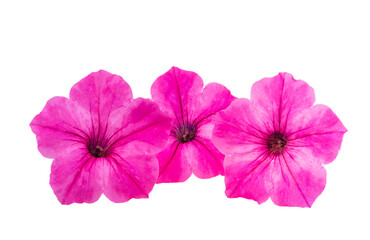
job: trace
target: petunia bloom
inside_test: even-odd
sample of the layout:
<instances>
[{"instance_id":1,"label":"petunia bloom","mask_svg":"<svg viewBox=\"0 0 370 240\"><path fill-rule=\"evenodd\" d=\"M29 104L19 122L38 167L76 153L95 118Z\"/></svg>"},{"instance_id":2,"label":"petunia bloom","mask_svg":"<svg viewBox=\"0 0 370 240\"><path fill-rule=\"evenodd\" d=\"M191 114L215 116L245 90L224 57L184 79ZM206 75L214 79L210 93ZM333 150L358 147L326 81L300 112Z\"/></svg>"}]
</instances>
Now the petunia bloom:
<instances>
[{"instance_id":1,"label":"petunia bloom","mask_svg":"<svg viewBox=\"0 0 370 240\"><path fill-rule=\"evenodd\" d=\"M226 87L216 83L210 83L203 90L203 82L199 75L193 72L182 70L173 66L169 71L156 79L151 88L152 99L173 119L172 129L165 149L156 155L159 162L159 172L158 183L167 182L182 182L188 179L192 173L199 178L210 178L224 173L223 166L224 155L218 151L210 140L213 127L211 120L216 112L226 108L235 98Z\"/></svg>"},{"instance_id":2,"label":"petunia bloom","mask_svg":"<svg viewBox=\"0 0 370 240\"><path fill-rule=\"evenodd\" d=\"M239 99L235 101L225 110L217 114L213 121L215 125L212 139L215 145L226 156L224 161L225 171L226 196L230 198L242 197L255 200L260 204L264 202L270 197L275 204L282 206L289 206L310 207L318 196L322 193L326 183L326 171L322 164L328 164L336 158L342 142L343 135L347 130L330 108L324 105L314 105L315 97L313 89L303 81L294 79L290 73L281 73L272 78L265 78L257 82L252 86L251 99Z\"/></svg>"},{"instance_id":3,"label":"petunia bloom","mask_svg":"<svg viewBox=\"0 0 370 240\"><path fill-rule=\"evenodd\" d=\"M131 88L120 76L101 70L87 76L73 86L71 90L69 99L64 97L55 97L49 100L43 110L32 121L30 125L32 130L36 134L39 152L45 157L54 159L51 167L50 184L59 201L63 204L80 203L84 202L91 203L97 201L102 193L113 202L125 202L132 198L147 198L156 181L158 173L158 163L154 155L161 150L166 143L171 125L171 119L165 116L155 103L150 100L141 98L133 99Z\"/></svg>"}]
</instances>

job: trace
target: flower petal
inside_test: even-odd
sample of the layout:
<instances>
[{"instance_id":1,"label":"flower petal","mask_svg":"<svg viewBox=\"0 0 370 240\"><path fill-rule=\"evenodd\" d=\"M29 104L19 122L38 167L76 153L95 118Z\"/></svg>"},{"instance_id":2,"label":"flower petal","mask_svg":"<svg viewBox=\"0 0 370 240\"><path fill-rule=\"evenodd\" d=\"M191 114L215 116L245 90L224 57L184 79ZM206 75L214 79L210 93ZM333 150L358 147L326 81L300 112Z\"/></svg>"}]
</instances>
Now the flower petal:
<instances>
[{"instance_id":1,"label":"flower petal","mask_svg":"<svg viewBox=\"0 0 370 240\"><path fill-rule=\"evenodd\" d=\"M311 207L316 198L321 194L325 187L326 181L326 171L319 161L313 158L312 154L304 149L294 149L290 148L283 154L279 156L279 158L274 161L274 168L272 178L274 188L271 192L271 198L274 203L281 206Z\"/></svg>"},{"instance_id":2,"label":"flower petal","mask_svg":"<svg viewBox=\"0 0 370 240\"><path fill-rule=\"evenodd\" d=\"M266 201L269 197L269 192L272 187L271 178L272 164L271 166L272 157L265 151L261 151L256 149L244 154L238 154L227 156L226 155L224 163L225 169L225 179L226 189L225 193L229 198L244 197L242 198L252 199L256 201L260 204Z\"/></svg>"},{"instance_id":3,"label":"flower petal","mask_svg":"<svg viewBox=\"0 0 370 240\"><path fill-rule=\"evenodd\" d=\"M194 175L201 179L205 179L213 177L219 175L224 175L223 161L225 156L220 152L216 148L209 139L197 137L191 142L195 147L191 148L189 147L189 151L191 151L191 163Z\"/></svg>"},{"instance_id":4,"label":"flower petal","mask_svg":"<svg viewBox=\"0 0 370 240\"><path fill-rule=\"evenodd\" d=\"M331 109L324 105L316 105L310 109L304 111L292 119L290 126L291 130L286 132L289 137L289 145L293 147L306 148L310 149L315 157L319 158L321 162L326 164L332 162L336 157L340 149L343 137L344 134L347 130L339 119Z\"/></svg>"},{"instance_id":5,"label":"flower petal","mask_svg":"<svg viewBox=\"0 0 370 240\"><path fill-rule=\"evenodd\" d=\"M148 195L155 184L158 174L158 163L156 158L151 155L128 155L131 153L123 152L118 152L110 155L104 162L104 194L112 201L117 203L129 201L132 198L148 198Z\"/></svg>"},{"instance_id":6,"label":"flower petal","mask_svg":"<svg viewBox=\"0 0 370 240\"><path fill-rule=\"evenodd\" d=\"M157 183L174 182L184 182L190 177L192 173L192 169L190 163L192 157L189 153L189 148L194 147L190 144L182 144L171 137L168 142L167 147L161 152L156 155L159 163L159 174L158 178Z\"/></svg>"},{"instance_id":7,"label":"flower petal","mask_svg":"<svg viewBox=\"0 0 370 240\"><path fill-rule=\"evenodd\" d=\"M202 93L197 98L193 98L192 108L190 113L190 117L194 116L194 123L198 126L205 124L211 121L212 117L218 112L228 107L232 101L236 99L230 92L227 88L220 84L216 83L211 83L206 85Z\"/></svg>"},{"instance_id":8,"label":"flower petal","mask_svg":"<svg viewBox=\"0 0 370 240\"><path fill-rule=\"evenodd\" d=\"M212 140L215 145L223 154L227 155L239 153L244 153L256 148L264 149L265 140L269 127L264 122L263 114L261 114L260 109L253 104L254 103L247 99L238 99L232 102L228 108L218 113L213 120L214 127L212 136Z\"/></svg>"},{"instance_id":9,"label":"flower petal","mask_svg":"<svg viewBox=\"0 0 370 240\"><path fill-rule=\"evenodd\" d=\"M38 148L40 152L44 157L55 158L59 153L63 152L68 148L73 147L76 145L85 145L88 138L90 122L89 120L90 114L67 98L61 97L54 97L48 101L42 111L37 115L35 117L30 124L31 129L36 135L38 144Z\"/></svg>"},{"instance_id":10,"label":"flower petal","mask_svg":"<svg viewBox=\"0 0 370 240\"><path fill-rule=\"evenodd\" d=\"M100 71L91 73L86 77L81 80L72 87L70 93L70 99L92 114L90 119L94 136L98 138L106 131L108 121L112 112L131 102L133 98L131 88L120 76L101 70Z\"/></svg>"},{"instance_id":11,"label":"flower petal","mask_svg":"<svg viewBox=\"0 0 370 240\"><path fill-rule=\"evenodd\" d=\"M195 73L190 71L186 71L175 67L172 67L169 71L157 78L152 85L151 90L152 99L159 105L162 110L166 111L169 115L174 117L178 122L187 121L189 116L189 112L192 110L191 101L192 98L196 98L201 92L203 87L203 82L199 75Z\"/></svg>"},{"instance_id":12,"label":"flower petal","mask_svg":"<svg viewBox=\"0 0 370 240\"><path fill-rule=\"evenodd\" d=\"M125 108L118 109L112 113L110 119L111 123L107 132L108 140L110 146L108 151L115 151L115 149L121 149L119 150L129 152L134 155L139 154L156 154L164 148L167 141L171 125L171 119L164 114L153 101L147 99L137 98L131 102L131 104Z\"/></svg>"},{"instance_id":13,"label":"flower petal","mask_svg":"<svg viewBox=\"0 0 370 240\"><path fill-rule=\"evenodd\" d=\"M263 119L267 119L272 122L273 128L274 131L283 132L288 125L289 118L304 109L310 108L313 104L315 100L314 90L305 82L300 80L295 80L291 74L287 73L280 73L276 76L271 78L265 78L253 84L251 92L251 101L259 105L264 114Z\"/></svg>"},{"instance_id":14,"label":"flower petal","mask_svg":"<svg viewBox=\"0 0 370 240\"><path fill-rule=\"evenodd\" d=\"M85 148L68 148L54 160L51 167L50 184L54 192L58 199L62 204L81 203L83 202L92 203L98 200L102 193L102 189L101 185L102 181L101 173L102 169L101 159L97 159L91 156Z\"/></svg>"}]
</instances>

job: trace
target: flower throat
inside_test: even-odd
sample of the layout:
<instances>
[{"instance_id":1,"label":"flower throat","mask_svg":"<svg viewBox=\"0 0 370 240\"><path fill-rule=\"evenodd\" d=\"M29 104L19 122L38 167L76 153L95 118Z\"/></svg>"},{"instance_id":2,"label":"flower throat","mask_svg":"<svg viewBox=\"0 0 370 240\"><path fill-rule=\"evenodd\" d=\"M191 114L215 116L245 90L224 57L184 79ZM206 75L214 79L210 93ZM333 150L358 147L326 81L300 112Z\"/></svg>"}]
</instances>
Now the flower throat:
<instances>
[{"instance_id":1,"label":"flower throat","mask_svg":"<svg viewBox=\"0 0 370 240\"><path fill-rule=\"evenodd\" d=\"M106 155L106 150L102 147L99 145L93 146L95 145L89 144L87 147L89 152L93 157L98 158L105 157Z\"/></svg>"},{"instance_id":2,"label":"flower throat","mask_svg":"<svg viewBox=\"0 0 370 240\"><path fill-rule=\"evenodd\" d=\"M179 125L176 129L174 133L176 138L179 142L184 143L191 141L195 138L196 134L196 126L192 125L194 124L184 123L186 124Z\"/></svg>"},{"instance_id":3,"label":"flower throat","mask_svg":"<svg viewBox=\"0 0 370 240\"><path fill-rule=\"evenodd\" d=\"M283 134L279 132L275 132L269 136L266 141L266 145L271 154L279 155L282 154L287 143L287 141L284 135L285 134Z\"/></svg>"}]
</instances>

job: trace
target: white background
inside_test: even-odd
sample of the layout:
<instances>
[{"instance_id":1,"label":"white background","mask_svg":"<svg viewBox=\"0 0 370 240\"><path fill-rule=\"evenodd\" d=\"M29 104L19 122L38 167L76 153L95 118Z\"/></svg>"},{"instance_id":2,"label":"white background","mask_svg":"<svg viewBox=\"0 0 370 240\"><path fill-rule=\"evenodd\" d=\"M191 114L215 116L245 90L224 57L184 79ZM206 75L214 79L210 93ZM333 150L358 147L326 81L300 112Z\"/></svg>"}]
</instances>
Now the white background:
<instances>
[{"instance_id":1,"label":"white background","mask_svg":"<svg viewBox=\"0 0 370 240\"><path fill-rule=\"evenodd\" d=\"M0 239L238 239L370 239L370 179L370 93L369 74L370 60L370 10L365 1L240 1L135 1L125 2L63 1L0 1L0 102L1 106L0 153ZM206 84L213 81L226 85L236 97L249 97L251 84L261 78L274 76L281 71L286 71L307 82L315 89L316 102L330 106L349 130L345 135L341 150L336 160L327 167L327 187L311 209L277 207L269 200L261 205L246 199L226 199L222 176L203 181L193 176L185 183L156 185L148 199L132 200L122 204L114 204L103 196L94 204L75 204L65 207L58 202L49 185L51 159L43 158L37 150L36 139L28 125L34 116L40 112L48 99L54 96L67 96L72 85L91 72L103 69L122 76L132 87L135 97L150 97L150 86L157 77L167 71L173 65L199 73Z\"/></svg>"}]
</instances>

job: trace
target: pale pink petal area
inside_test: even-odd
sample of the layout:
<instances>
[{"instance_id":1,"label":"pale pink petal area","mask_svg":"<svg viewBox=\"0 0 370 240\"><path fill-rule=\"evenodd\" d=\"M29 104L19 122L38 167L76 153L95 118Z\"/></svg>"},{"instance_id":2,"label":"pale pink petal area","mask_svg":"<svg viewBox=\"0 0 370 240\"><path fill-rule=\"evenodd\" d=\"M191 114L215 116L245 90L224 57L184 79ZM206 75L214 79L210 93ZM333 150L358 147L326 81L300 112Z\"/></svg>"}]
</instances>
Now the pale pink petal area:
<instances>
[{"instance_id":1,"label":"pale pink petal area","mask_svg":"<svg viewBox=\"0 0 370 240\"><path fill-rule=\"evenodd\" d=\"M88 203L92 203L98 200L102 193L102 163L103 159L97 159L91 156L87 150L82 148L68 148L63 151L53 162L51 167L50 184L59 201L63 204L80 203L84 202Z\"/></svg>"},{"instance_id":2,"label":"pale pink petal area","mask_svg":"<svg viewBox=\"0 0 370 240\"><path fill-rule=\"evenodd\" d=\"M272 187L271 180L272 165L273 157L266 151L261 151L256 149L246 153L227 156L226 155L224 163L225 169L225 179L226 189L225 193L227 197L231 198L244 197L242 198L252 199L256 201L260 204L264 202L269 198L269 194Z\"/></svg>"},{"instance_id":3,"label":"pale pink petal area","mask_svg":"<svg viewBox=\"0 0 370 240\"><path fill-rule=\"evenodd\" d=\"M117 151L117 153L110 154L104 162L104 187L103 185L104 193L108 199L116 203L125 202L133 198L148 198L149 194L156 182L158 174L158 160L152 155L130 155L130 152Z\"/></svg>"},{"instance_id":4,"label":"pale pink petal area","mask_svg":"<svg viewBox=\"0 0 370 240\"><path fill-rule=\"evenodd\" d=\"M188 113L196 106L191 106L192 99L197 97L201 93L203 86L203 81L198 74L193 72L180 69L176 67L172 67L169 71L157 78L152 85L151 90L151 95L153 100L165 111L172 117L172 116L179 122L186 121L188 117Z\"/></svg>"},{"instance_id":5,"label":"pale pink petal area","mask_svg":"<svg viewBox=\"0 0 370 240\"><path fill-rule=\"evenodd\" d=\"M313 158L312 154L305 149L288 149L284 154L280 155L278 159L274 161L274 168L272 176L273 188L271 192L271 198L274 203L281 206L311 207L317 197L321 194L325 187L326 183L326 170L317 159Z\"/></svg>"},{"instance_id":6,"label":"pale pink petal area","mask_svg":"<svg viewBox=\"0 0 370 240\"><path fill-rule=\"evenodd\" d=\"M70 92L70 99L86 110L92 115L90 120L93 127L94 135L98 138L106 131L107 125L111 112L128 104L132 101L133 97L130 86L120 76L101 70L100 71L91 73L73 86Z\"/></svg>"},{"instance_id":7,"label":"pale pink petal area","mask_svg":"<svg viewBox=\"0 0 370 240\"><path fill-rule=\"evenodd\" d=\"M164 148L167 141L172 122L171 118L167 117L152 100L140 98L137 98L131 102L131 104L124 108L119 109L111 114L111 123L107 131L107 136L109 152L114 152L116 148L134 155L137 154L156 154Z\"/></svg>"},{"instance_id":8,"label":"pale pink petal area","mask_svg":"<svg viewBox=\"0 0 370 240\"><path fill-rule=\"evenodd\" d=\"M348 131L347 130L339 119L331 109L324 105L316 105L309 109L304 111L291 120L290 128L287 134L289 137L289 145L293 147L308 148L316 158L317 157L322 163L327 164L333 161L336 157L340 149L344 133Z\"/></svg>"},{"instance_id":9,"label":"pale pink petal area","mask_svg":"<svg viewBox=\"0 0 370 240\"><path fill-rule=\"evenodd\" d=\"M209 139L202 138L196 137L193 141L189 142L195 146L193 147L189 146L187 150L188 158L192 160L191 163L194 175L202 179L206 179L220 175L224 175L223 161L225 156L220 152L216 148Z\"/></svg>"},{"instance_id":10,"label":"pale pink petal area","mask_svg":"<svg viewBox=\"0 0 370 240\"><path fill-rule=\"evenodd\" d=\"M168 143L166 148L161 152L156 155L159 163L159 174L158 178L157 183L180 182L184 182L190 177L192 173L192 169L190 163L193 156L188 154L188 148L195 147L190 143L182 144L171 137Z\"/></svg>"},{"instance_id":11,"label":"pale pink petal area","mask_svg":"<svg viewBox=\"0 0 370 240\"><path fill-rule=\"evenodd\" d=\"M215 125L212 136L212 140L216 147L225 155L241 153L247 152L251 149L259 148L264 149L265 140L267 133L272 126L265 122L263 115L257 107L249 99L238 99L232 102L228 108L218 113L212 121Z\"/></svg>"},{"instance_id":12,"label":"pale pink petal area","mask_svg":"<svg viewBox=\"0 0 370 240\"><path fill-rule=\"evenodd\" d=\"M287 73L280 73L276 76L271 78L265 78L253 84L251 92L251 101L260 106L260 111L265 113L264 119L271 121L275 131L284 132L285 128L289 125L289 118L302 110L309 108L313 105L315 98L314 90L306 82L299 80L295 80L291 74Z\"/></svg>"},{"instance_id":13,"label":"pale pink petal area","mask_svg":"<svg viewBox=\"0 0 370 240\"><path fill-rule=\"evenodd\" d=\"M54 97L47 102L43 110L37 115L34 118L30 124L31 129L36 134L38 145L38 149L43 156L49 158L55 158L60 153L64 152L68 148L76 146L74 145L85 146L86 144L86 140L88 137L90 122L90 114L67 98L61 97Z\"/></svg>"},{"instance_id":14,"label":"pale pink petal area","mask_svg":"<svg viewBox=\"0 0 370 240\"><path fill-rule=\"evenodd\" d=\"M200 126L206 123L211 121L212 117L218 112L228 107L232 101L236 99L230 92L227 88L220 84L216 83L210 83L205 86L202 93L197 98L193 98L192 109L190 112L189 110L190 116L195 117L193 121L195 125Z\"/></svg>"}]
</instances>

